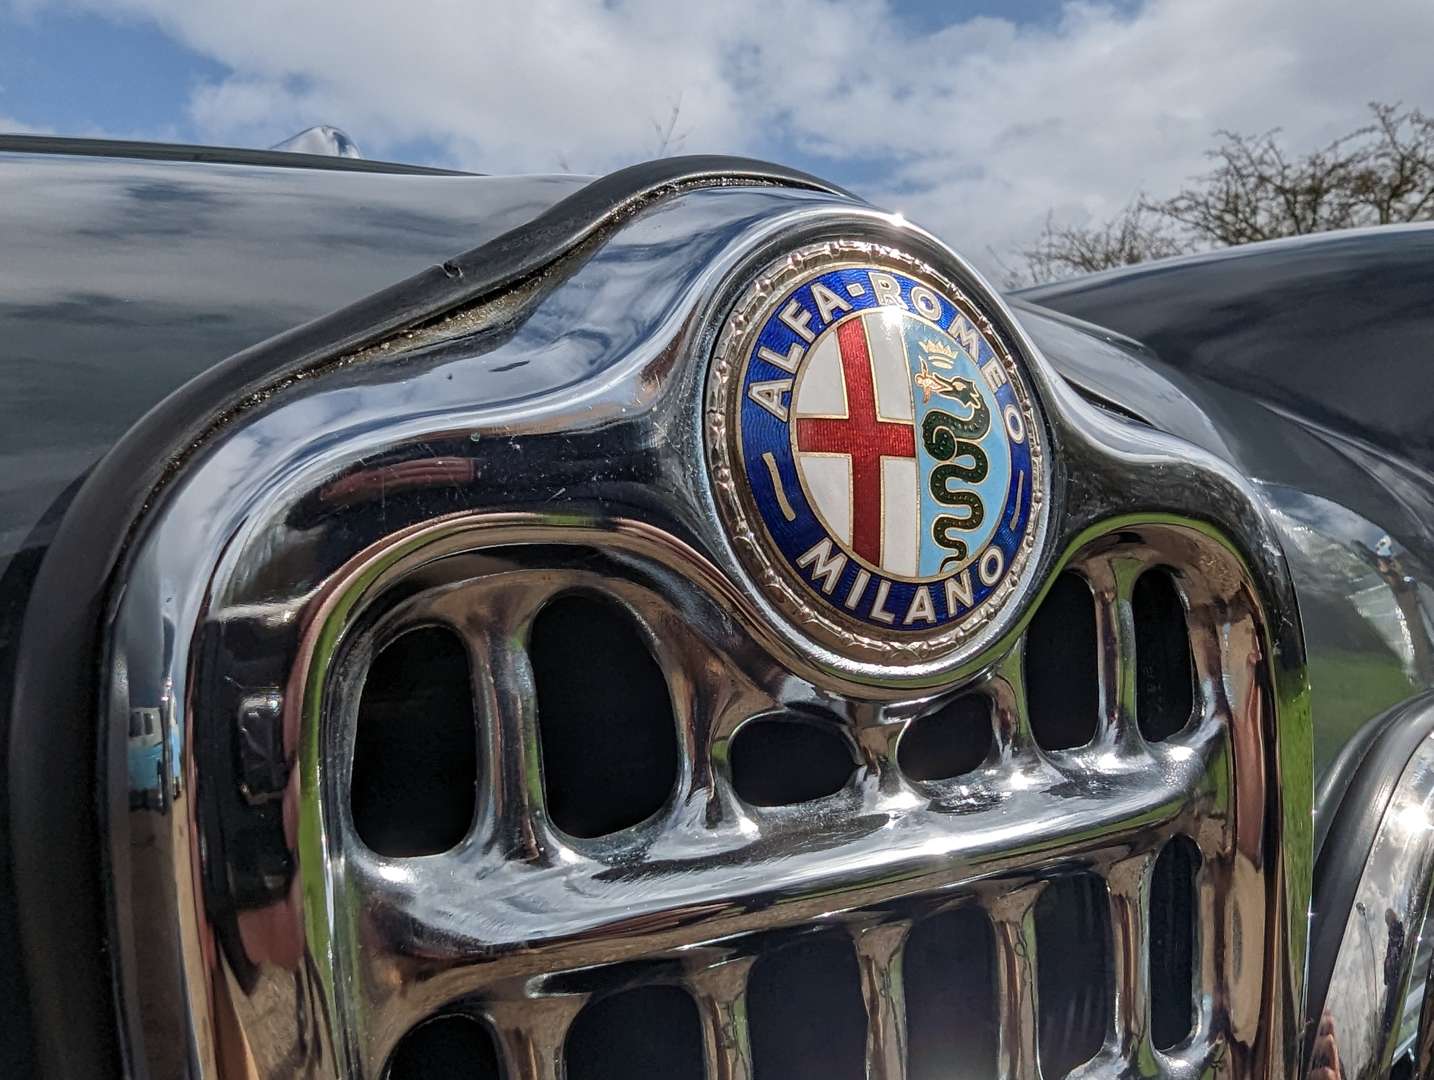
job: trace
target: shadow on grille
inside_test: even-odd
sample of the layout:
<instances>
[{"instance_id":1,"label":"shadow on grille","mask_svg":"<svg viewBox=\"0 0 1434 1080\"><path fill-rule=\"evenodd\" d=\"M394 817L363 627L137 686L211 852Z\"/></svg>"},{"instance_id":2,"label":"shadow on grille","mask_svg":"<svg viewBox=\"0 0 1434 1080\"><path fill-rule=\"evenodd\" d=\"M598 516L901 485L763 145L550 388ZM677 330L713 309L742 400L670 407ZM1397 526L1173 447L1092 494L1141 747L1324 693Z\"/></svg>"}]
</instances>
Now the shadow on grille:
<instances>
[{"instance_id":1,"label":"shadow on grille","mask_svg":"<svg viewBox=\"0 0 1434 1080\"><path fill-rule=\"evenodd\" d=\"M864 1080L866 1017L855 953L849 939L835 934L822 934L801 939L762 956L753 966L748 989L749 1020L755 1080Z\"/></svg>"},{"instance_id":2,"label":"shadow on grille","mask_svg":"<svg viewBox=\"0 0 1434 1080\"><path fill-rule=\"evenodd\" d=\"M983 764L990 755L994 742L990 700L983 696L969 693L950 701L935 713L916 719L909 724L899 740L897 754L899 767L908 778L916 780L935 780L951 778L971 772Z\"/></svg>"},{"instance_id":3,"label":"shadow on grille","mask_svg":"<svg viewBox=\"0 0 1434 1080\"><path fill-rule=\"evenodd\" d=\"M457 638L447 631L429 628L407 632L383 649L373 660L366 676L357 716L351 799L354 826L362 841L377 853L392 856L409 856L447 851L463 839L474 817L478 764L478 744L467 655Z\"/></svg>"},{"instance_id":4,"label":"shadow on grille","mask_svg":"<svg viewBox=\"0 0 1434 1080\"><path fill-rule=\"evenodd\" d=\"M1184 609L1170 573L1162 568L1143 573L1134 586L1132 598L1133 619L1136 636L1137 719L1141 732L1148 741L1160 741L1182 730L1192 718L1194 698L1194 671Z\"/></svg>"},{"instance_id":5,"label":"shadow on grille","mask_svg":"<svg viewBox=\"0 0 1434 1080\"><path fill-rule=\"evenodd\" d=\"M471 1018L455 1015L437 1017L421 1024L404 1036L391 1056L384 1080L500 1080L502 1074L491 1035L483 1024Z\"/></svg>"},{"instance_id":6,"label":"shadow on grille","mask_svg":"<svg viewBox=\"0 0 1434 1080\"><path fill-rule=\"evenodd\" d=\"M585 595L568 595L548 603L533 624L529 649L536 690L547 811L554 824L569 835L587 838L606 835L640 823L661 809L674 788L679 764L675 721L667 682L630 617L612 603Z\"/></svg>"},{"instance_id":7,"label":"shadow on grille","mask_svg":"<svg viewBox=\"0 0 1434 1080\"><path fill-rule=\"evenodd\" d=\"M1167 844L1157 859L1153 870L1149 903L1149 944L1152 1041L1157 1049L1166 1050L1184 1041L1193 1030L1196 933L1196 873L1202 860L1195 844L1186 837L1176 837Z\"/></svg>"},{"instance_id":8,"label":"shadow on grille","mask_svg":"<svg viewBox=\"0 0 1434 1080\"><path fill-rule=\"evenodd\" d=\"M567 1080L618 1080L649 1077L667 1080L704 1080L703 1036L695 1003L685 991L677 987L657 985L636 988L594 1000L578 1015L569 1031L565 1049Z\"/></svg>"},{"instance_id":9,"label":"shadow on grille","mask_svg":"<svg viewBox=\"0 0 1434 1080\"><path fill-rule=\"evenodd\" d=\"M742 799L755 806L789 805L814 800L840 791L848 782L857 766L851 749L834 722L796 714L783 717L762 717L745 722L733 735L728 753L733 788Z\"/></svg>"},{"instance_id":10,"label":"shadow on grille","mask_svg":"<svg viewBox=\"0 0 1434 1080\"><path fill-rule=\"evenodd\" d=\"M997 991L993 929L984 911L971 906L939 914L916 924L908 937L903 957L908 1025L908 1074L911 1080L974 1080L996 1075L999 1025L996 1007Z\"/></svg>"},{"instance_id":11,"label":"shadow on grille","mask_svg":"<svg viewBox=\"0 0 1434 1080\"><path fill-rule=\"evenodd\" d=\"M1097 639L1094 600L1086 581L1070 571L1059 575L1031 621L1026 639L1025 674L1030 724L1037 743L1045 750L1069 749L1089 743L1096 734L1099 708Z\"/></svg>"},{"instance_id":12,"label":"shadow on grille","mask_svg":"<svg viewBox=\"0 0 1434 1080\"><path fill-rule=\"evenodd\" d=\"M1042 893L1035 906L1036 949L1039 1011L1038 1024L1039 1054L1043 1077L1058 1078L1095 1056L1101 1048L1112 1021L1113 988L1108 895L1104 881L1096 876L1084 874L1054 880Z\"/></svg>"}]
</instances>

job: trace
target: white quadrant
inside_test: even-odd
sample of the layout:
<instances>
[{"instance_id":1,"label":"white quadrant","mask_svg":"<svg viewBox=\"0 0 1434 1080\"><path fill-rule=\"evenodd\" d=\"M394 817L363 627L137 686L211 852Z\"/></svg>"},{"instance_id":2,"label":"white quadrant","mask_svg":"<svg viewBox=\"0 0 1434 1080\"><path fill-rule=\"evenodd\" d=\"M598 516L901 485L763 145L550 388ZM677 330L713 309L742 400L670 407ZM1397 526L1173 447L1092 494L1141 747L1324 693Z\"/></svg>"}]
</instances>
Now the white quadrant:
<instances>
[{"instance_id":1,"label":"white quadrant","mask_svg":"<svg viewBox=\"0 0 1434 1080\"><path fill-rule=\"evenodd\" d=\"M806 489L818 513L833 534L845 544L851 544L851 462L849 456L802 453L798 455L798 462Z\"/></svg>"},{"instance_id":2,"label":"white quadrant","mask_svg":"<svg viewBox=\"0 0 1434 1080\"><path fill-rule=\"evenodd\" d=\"M917 576L919 556L919 531L918 469L915 458L882 458L882 489L883 511L882 534L882 569L892 574L908 577Z\"/></svg>"}]
</instances>

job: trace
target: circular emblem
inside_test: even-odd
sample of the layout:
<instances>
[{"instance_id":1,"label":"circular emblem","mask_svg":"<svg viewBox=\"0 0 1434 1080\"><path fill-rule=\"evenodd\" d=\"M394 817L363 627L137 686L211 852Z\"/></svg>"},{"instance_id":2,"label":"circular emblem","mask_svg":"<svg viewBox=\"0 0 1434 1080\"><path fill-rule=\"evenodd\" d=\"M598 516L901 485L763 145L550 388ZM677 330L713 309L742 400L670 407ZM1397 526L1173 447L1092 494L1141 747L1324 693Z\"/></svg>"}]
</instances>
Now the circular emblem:
<instances>
[{"instance_id":1,"label":"circular emblem","mask_svg":"<svg viewBox=\"0 0 1434 1080\"><path fill-rule=\"evenodd\" d=\"M838 647L881 655L902 649L919 658L947 649L985 625L1014 590L1034 544L1043 498L1042 426L1017 356L976 300L925 265L883 247L854 243L813 245L779 261L748 290L720 334L709 378L706 418L709 459L720 506L739 552L770 595L801 622Z\"/></svg>"}]
</instances>

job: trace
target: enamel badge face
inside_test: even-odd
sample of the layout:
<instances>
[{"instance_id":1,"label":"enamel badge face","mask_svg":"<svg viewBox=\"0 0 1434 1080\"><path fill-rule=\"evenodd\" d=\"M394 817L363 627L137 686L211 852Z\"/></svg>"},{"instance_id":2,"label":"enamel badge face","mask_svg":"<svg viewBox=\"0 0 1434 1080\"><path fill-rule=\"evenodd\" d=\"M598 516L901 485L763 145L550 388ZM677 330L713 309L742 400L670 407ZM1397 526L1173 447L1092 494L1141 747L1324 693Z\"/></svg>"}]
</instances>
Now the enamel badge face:
<instances>
[{"instance_id":1,"label":"enamel badge face","mask_svg":"<svg viewBox=\"0 0 1434 1080\"><path fill-rule=\"evenodd\" d=\"M920 660L954 648L988 624L1017 588L1034 546L1044 500L1043 428L1020 360L977 300L924 265L880 246L855 243L813 245L780 260L747 291L721 332L709 377L706 418L709 461L719 504L738 553L771 599L824 643L858 658L904 656Z\"/></svg>"}]
</instances>

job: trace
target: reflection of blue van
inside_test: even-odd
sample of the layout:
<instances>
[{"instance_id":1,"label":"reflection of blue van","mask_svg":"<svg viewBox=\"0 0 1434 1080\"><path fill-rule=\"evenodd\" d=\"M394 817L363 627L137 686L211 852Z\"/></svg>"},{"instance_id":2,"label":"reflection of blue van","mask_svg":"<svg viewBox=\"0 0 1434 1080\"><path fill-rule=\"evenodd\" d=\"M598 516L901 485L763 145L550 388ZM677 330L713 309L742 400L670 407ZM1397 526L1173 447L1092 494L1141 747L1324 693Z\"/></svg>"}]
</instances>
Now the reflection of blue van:
<instances>
[{"instance_id":1,"label":"reflection of blue van","mask_svg":"<svg viewBox=\"0 0 1434 1080\"><path fill-rule=\"evenodd\" d=\"M128 731L128 770L130 785L130 803L132 808L145 807L158 810L163 808L163 728L161 710L153 706L130 709Z\"/></svg>"}]
</instances>

